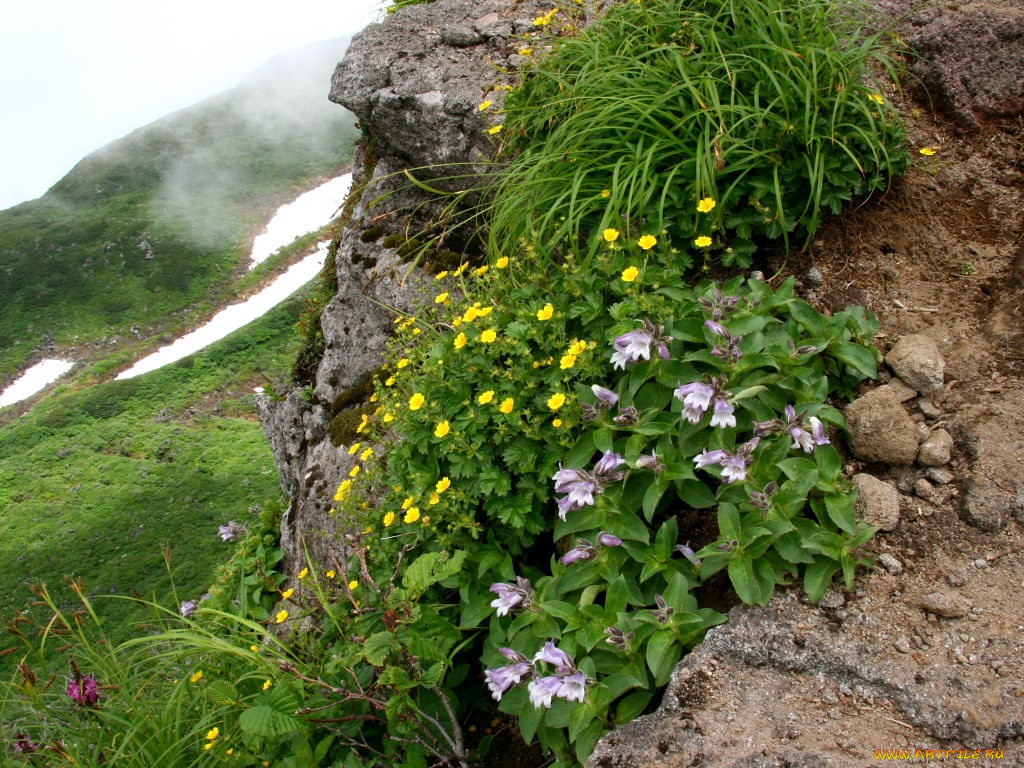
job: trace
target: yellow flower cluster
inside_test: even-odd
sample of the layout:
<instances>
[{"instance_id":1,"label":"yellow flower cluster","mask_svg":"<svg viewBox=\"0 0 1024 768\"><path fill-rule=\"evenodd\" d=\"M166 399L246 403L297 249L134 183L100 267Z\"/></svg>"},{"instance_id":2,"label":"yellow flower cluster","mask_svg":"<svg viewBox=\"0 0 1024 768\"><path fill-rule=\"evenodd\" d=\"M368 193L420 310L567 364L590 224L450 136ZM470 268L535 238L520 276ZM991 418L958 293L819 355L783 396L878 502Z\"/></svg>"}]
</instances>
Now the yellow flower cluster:
<instances>
[{"instance_id":1,"label":"yellow flower cluster","mask_svg":"<svg viewBox=\"0 0 1024 768\"><path fill-rule=\"evenodd\" d=\"M559 10L558 8L554 8L545 14L534 19L534 25L540 27L546 26L550 24Z\"/></svg>"}]
</instances>

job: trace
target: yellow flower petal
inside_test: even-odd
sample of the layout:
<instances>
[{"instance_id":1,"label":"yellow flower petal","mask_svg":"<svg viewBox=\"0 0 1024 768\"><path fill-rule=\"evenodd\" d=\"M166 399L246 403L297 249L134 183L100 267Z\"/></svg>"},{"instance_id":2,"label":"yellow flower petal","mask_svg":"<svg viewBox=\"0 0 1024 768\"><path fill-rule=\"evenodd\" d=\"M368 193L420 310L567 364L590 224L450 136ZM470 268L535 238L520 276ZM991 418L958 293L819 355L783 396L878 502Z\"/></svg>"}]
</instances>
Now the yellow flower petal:
<instances>
[{"instance_id":1,"label":"yellow flower petal","mask_svg":"<svg viewBox=\"0 0 1024 768\"><path fill-rule=\"evenodd\" d=\"M611 195L611 190L606 189L601 192L601 197L606 199L610 197Z\"/></svg>"},{"instance_id":2,"label":"yellow flower petal","mask_svg":"<svg viewBox=\"0 0 1024 768\"><path fill-rule=\"evenodd\" d=\"M544 306L544 307L537 311L536 315L538 320L542 321L546 321L552 318L554 310L553 306L549 303Z\"/></svg>"},{"instance_id":3,"label":"yellow flower petal","mask_svg":"<svg viewBox=\"0 0 1024 768\"><path fill-rule=\"evenodd\" d=\"M450 426L449 421L446 420L439 422L435 429L434 434L436 437L441 438L445 437L450 431Z\"/></svg>"},{"instance_id":4,"label":"yellow flower petal","mask_svg":"<svg viewBox=\"0 0 1024 768\"><path fill-rule=\"evenodd\" d=\"M697 207L698 212L707 213L711 211L716 205L716 201L710 197L705 197L698 202Z\"/></svg>"},{"instance_id":5,"label":"yellow flower petal","mask_svg":"<svg viewBox=\"0 0 1024 768\"><path fill-rule=\"evenodd\" d=\"M621 274L621 279L625 282L631 282L635 281L639 274L638 268L634 266L630 266L625 269Z\"/></svg>"},{"instance_id":6,"label":"yellow flower petal","mask_svg":"<svg viewBox=\"0 0 1024 768\"><path fill-rule=\"evenodd\" d=\"M383 520L383 524L386 528L390 526L394 523L396 516L393 511L389 511L384 515Z\"/></svg>"},{"instance_id":7,"label":"yellow flower petal","mask_svg":"<svg viewBox=\"0 0 1024 768\"><path fill-rule=\"evenodd\" d=\"M444 476L437 482L435 488L436 492L441 493L448 489L451 484L450 477Z\"/></svg>"},{"instance_id":8,"label":"yellow flower petal","mask_svg":"<svg viewBox=\"0 0 1024 768\"><path fill-rule=\"evenodd\" d=\"M304 567L298 574L297 577L300 581L308 577L309 571L308 567Z\"/></svg>"},{"instance_id":9,"label":"yellow flower petal","mask_svg":"<svg viewBox=\"0 0 1024 768\"><path fill-rule=\"evenodd\" d=\"M332 569L327 571L325 575L327 579L331 579L332 580L336 578L336 574L335 570Z\"/></svg>"},{"instance_id":10,"label":"yellow flower petal","mask_svg":"<svg viewBox=\"0 0 1024 768\"><path fill-rule=\"evenodd\" d=\"M192 683L196 683L204 677L204 673L202 670L198 670L188 679Z\"/></svg>"},{"instance_id":11,"label":"yellow flower petal","mask_svg":"<svg viewBox=\"0 0 1024 768\"><path fill-rule=\"evenodd\" d=\"M694 240L694 245L700 248L704 248L708 247L712 245L712 239L707 236L700 236Z\"/></svg>"},{"instance_id":12,"label":"yellow flower petal","mask_svg":"<svg viewBox=\"0 0 1024 768\"><path fill-rule=\"evenodd\" d=\"M208 731L206 735L206 739L211 741L217 739L220 734L219 727L214 727Z\"/></svg>"},{"instance_id":13,"label":"yellow flower petal","mask_svg":"<svg viewBox=\"0 0 1024 768\"><path fill-rule=\"evenodd\" d=\"M926 146L919 149L920 154L927 156L931 156L936 153L937 147Z\"/></svg>"},{"instance_id":14,"label":"yellow flower petal","mask_svg":"<svg viewBox=\"0 0 1024 768\"><path fill-rule=\"evenodd\" d=\"M484 111L493 105L493 101L489 100L485 100L479 104L479 110Z\"/></svg>"},{"instance_id":15,"label":"yellow flower petal","mask_svg":"<svg viewBox=\"0 0 1024 768\"><path fill-rule=\"evenodd\" d=\"M608 228L603 231L603 238L605 241L610 243L615 241L619 236L619 230L612 228Z\"/></svg>"},{"instance_id":16,"label":"yellow flower petal","mask_svg":"<svg viewBox=\"0 0 1024 768\"><path fill-rule=\"evenodd\" d=\"M644 250L649 250L657 244L657 240L656 236L648 234L641 237L638 241L639 247Z\"/></svg>"},{"instance_id":17,"label":"yellow flower petal","mask_svg":"<svg viewBox=\"0 0 1024 768\"><path fill-rule=\"evenodd\" d=\"M461 349L466 346L468 340L466 335L464 332L460 332L454 341L454 347L457 349Z\"/></svg>"},{"instance_id":18,"label":"yellow flower petal","mask_svg":"<svg viewBox=\"0 0 1024 768\"><path fill-rule=\"evenodd\" d=\"M564 405L566 398L564 394L560 393L556 393L547 400L547 405L552 411L556 411Z\"/></svg>"},{"instance_id":19,"label":"yellow flower petal","mask_svg":"<svg viewBox=\"0 0 1024 768\"><path fill-rule=\"evenodd\" d=\"M353 455L359 451L362 445L360 442L356 442L350 447L348 451L348 455Z\"/></svg>"},{"instance_id":20,"label":"yellow flower petal","mask_svg":"<svg viewBox=\"0 0 1024 768\"><path fill-rule=\"evenodd\" d=\"M499 133L503 130L503 125L499 124L491 127L486 132L491 135L495 135Z\"/></svg>"},{"instance_id":21,"label":"yellow flower petal","mask_svg":"<svg viewBox=\"0 0 1024 768\"><path fill-rule=\"evenodd\" d=\"M409 403L409 408L411 411L415 411L421 408L425 402L425 398L422 393L416 392L411 397Z\"/></svg>"},{"instance_id":22,"label":"yellow flower petal","mask_svg":"<svg viewBox=\"0 0 1024 768\"><path fill-rule=\"evenodd\" d=\"M499 407L499 411L504 414L508 414L513 410L514 406L514 398L509 397L502 401Z\"/></svg>"},{"instance_id":23,"label":"yellow flower petal","mask_svg":"<svg viewBox=\"0 0 1024 768\"><path fill-rule=\"evenodd\" d=\"M293 596L294 592L294 588L290 588L282 592L282 599L289 599Z\"/></svg>"},{"instance_id":24,"label":"yellow flower petal","mask_svg":"<svg viewBox=\"0 0 1024 768\"><path fill-rule=\"evenodd\" d=\"M359 584L358 580L353 580L349 582L348 583L348 587L350 591L356 589L359 585Z\"/></svg>"},{"instance_id":25,"label":"yellow flower petal","mask_svg":"<svg viewBox=\"0 0 1024 768\"><path fill-rule=\"evenodd\" d=\"M272 685L272 681L268 679L264 683L262 687L263 690L268 690Z\"/></svg>"},{"instance_id":26,"label":"yellow flower petal","mask_svg":"<svg viewBox=\"0 0 1024 768\"><path fill-rule=\"evenodd\" d=\"M574 354L566 354L561 357L560 362L560 369L563 370L571 369L575 364L577 360L577 356Z\"/></svg>"},{"instance_id":27,"label":"yellow flower petal","mask_svg":"<svg viewBox=\"0 0 1024 768\"><path fill-rule=\"evenodd\" d=\"M505 256L501 256L495 263L495 267L499 269L504 269L508 266L509 262L509 257Z\"/></svg>"},{"instance_id":28,"label":"yellow flower petal","mask_svg":"<svg viewBox=\"0 0 1024 768\"><path fill-rule=\"evenodd\" d=\"M420 517L420 511L418 507L411 507L407 512L403 519L404 522L408 524L416 522Z\"/></svg>"},{"instance_id":29,"label":"yellow flower petal","mask_svg":"<svg viewBox=\"0 0 1024 768\"><path fill-rule=\"evenodd\" d=\"M480 340L485 343L491 343L495 341L497 337L496 331L493 329L487 329L482 332L480 336Z\"/></svg>"},{"instance_id":30,"label":"yellow flower petal","mask_svg":"<svg viewBox=\"0 0 1024 768\"><path fill-rule=\"evenodd\" d=\"M275 619L276 623L280 624L287 620L289 614L287 610L283 610L276 614Z\"/></svg>"},{"instance_id":31,"label":"yellow flower petal","mask_svg":"<svg viewBox=\"0 0 1024 768\"><path fill-rule=\"evenodd\" d=\"M442 304L448 301L449 296L449 292L443 292L434 297L434 302L437 304Z\"/></svg>"},{"instance_id":32,"label":"yellow flower petal","mask_svg":"<svg viewBox=\"0 0 1024 768\"><path fill-rule=\"evenodd\" d=\"M478 404L485 405L489 403L493 400L495 394L493 390L488 390L480 394L478 398Z\"/></svg>"}]
</instances>

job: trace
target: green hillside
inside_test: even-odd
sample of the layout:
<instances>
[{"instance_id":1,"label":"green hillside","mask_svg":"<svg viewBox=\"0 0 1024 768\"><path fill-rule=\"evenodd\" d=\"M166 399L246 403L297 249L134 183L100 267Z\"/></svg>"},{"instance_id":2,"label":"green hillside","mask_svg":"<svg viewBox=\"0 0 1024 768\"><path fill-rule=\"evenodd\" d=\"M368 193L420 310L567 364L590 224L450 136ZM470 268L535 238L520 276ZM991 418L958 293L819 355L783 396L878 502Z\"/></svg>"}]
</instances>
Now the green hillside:
<instances>
[{"instance_id":1,"label":"green hillside","mask_svg":"<svg viewBox=\"0 0 1024 768\"><path fill-rule=\"evenodd\" d=\"M232 90L142 128L85 158L43 197L0 212L0 326L0 381L14 374L43 342L77 348L106 336L125 336L135 324L144 335L175 326L170 316L197 303L213 305L243 268L251 241L275 207L322 179L336 174L350 162L356 132L352 115L326 101L330 65L340 57L346 41L332 40L270 63Z\"/></svg>"}]
</instances>

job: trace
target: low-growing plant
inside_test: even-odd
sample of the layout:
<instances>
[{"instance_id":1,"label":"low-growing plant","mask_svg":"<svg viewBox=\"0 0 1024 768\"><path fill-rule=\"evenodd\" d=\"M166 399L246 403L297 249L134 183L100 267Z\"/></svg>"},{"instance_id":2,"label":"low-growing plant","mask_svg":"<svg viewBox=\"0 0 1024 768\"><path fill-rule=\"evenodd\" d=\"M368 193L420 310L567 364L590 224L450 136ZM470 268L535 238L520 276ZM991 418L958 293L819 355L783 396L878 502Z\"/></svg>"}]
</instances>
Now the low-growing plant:
<instances>
[{"instance_id":1,"label":"low-growing plant","mask_svg":"<svg viewBox=\"0 0 1024 768\"><path fill-rule=\"evenodd\" d=\"M738 0L654 1L613 6L599 22L573 39L563 39L507 101L503 134L515 158L500 180L491 233L495 250L510 253L523 239L543 249L587 247L586 233L606 228L645 227L665 234L686 264L702 260L747 267L758 240L773 239L801 243L819 227L822 211L836 212L853 198L885 190L891 178L906 171L905 129L884 93L895 79L889 34L884 30L869 33L865 6L851 2L772 0L754 3ZM713 211L697 208L704 198L718 201Z\"/></svg>"}]
</instances>

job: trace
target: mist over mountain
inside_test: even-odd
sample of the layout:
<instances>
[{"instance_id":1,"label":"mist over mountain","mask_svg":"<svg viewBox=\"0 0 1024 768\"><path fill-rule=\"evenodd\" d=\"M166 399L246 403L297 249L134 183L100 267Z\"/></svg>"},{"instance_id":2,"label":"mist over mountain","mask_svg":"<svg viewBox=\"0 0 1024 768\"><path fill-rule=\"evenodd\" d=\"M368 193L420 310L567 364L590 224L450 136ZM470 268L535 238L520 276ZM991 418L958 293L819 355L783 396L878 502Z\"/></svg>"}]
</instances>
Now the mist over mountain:
<instances>
[{"instance_id":1,"label":"mist over mountain","mask_svg":"<svg viewBox=\"0 0 1024 768\"><path fill-rule=\"evenodd\" d=\"M270 60L230 90L145 126L87 156L41 198L0 212L0 377L8 377L41 347L66 346L154 324L225 285L244 263L250 242L277 205L342 170L351 161L356 133L353 115L327 101L331 72L349 43L345 38L324 41Z\"/></svg>"}]
</instances>

